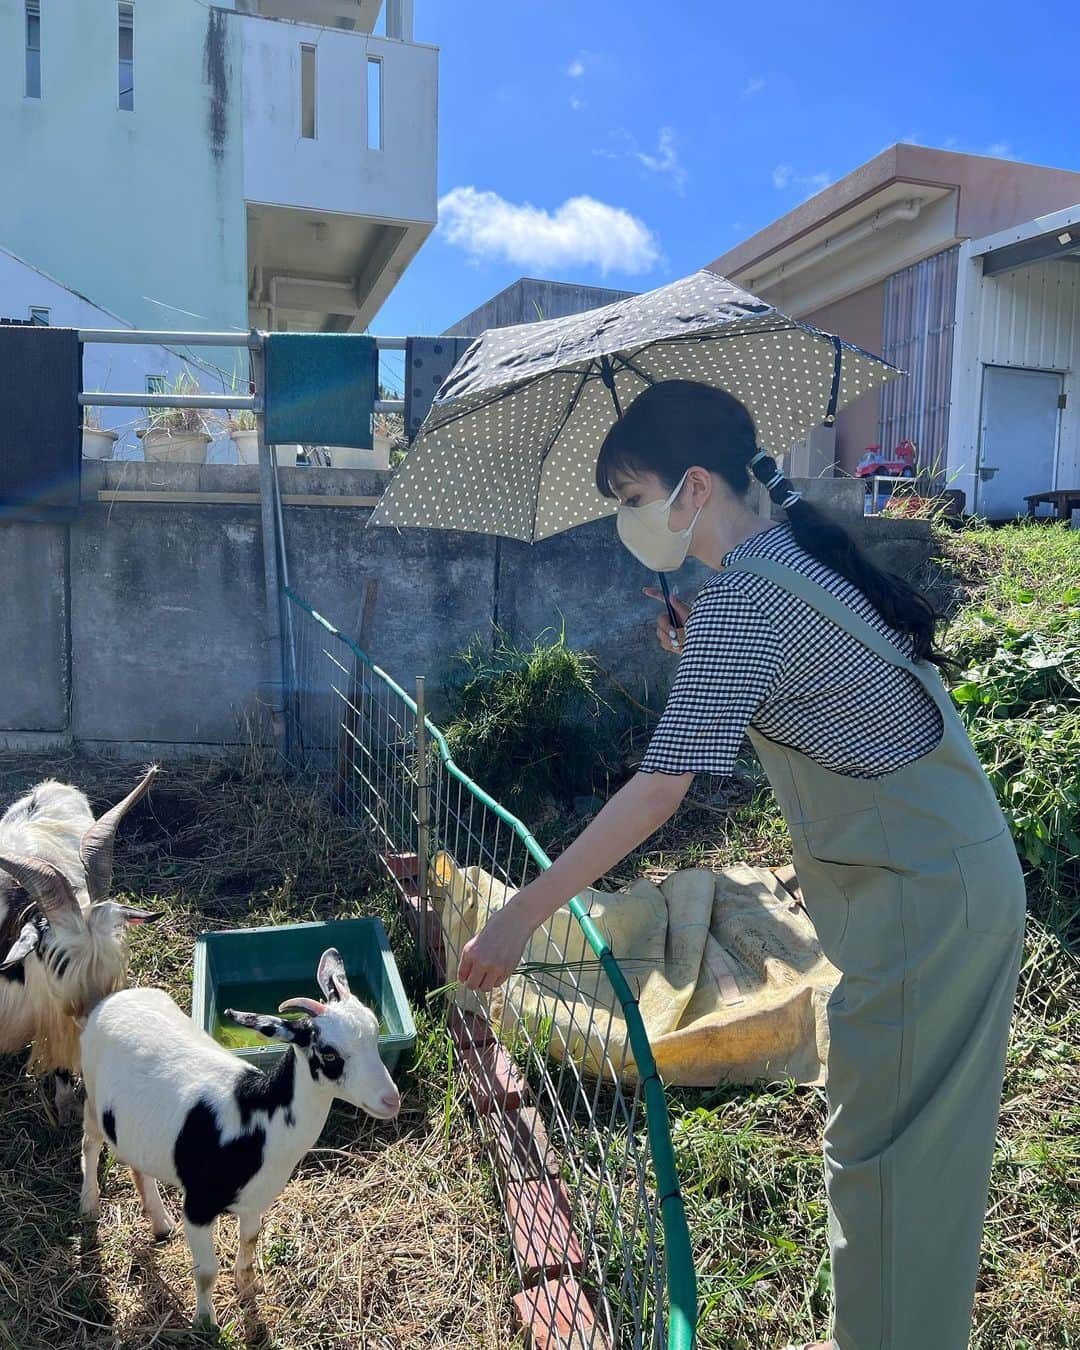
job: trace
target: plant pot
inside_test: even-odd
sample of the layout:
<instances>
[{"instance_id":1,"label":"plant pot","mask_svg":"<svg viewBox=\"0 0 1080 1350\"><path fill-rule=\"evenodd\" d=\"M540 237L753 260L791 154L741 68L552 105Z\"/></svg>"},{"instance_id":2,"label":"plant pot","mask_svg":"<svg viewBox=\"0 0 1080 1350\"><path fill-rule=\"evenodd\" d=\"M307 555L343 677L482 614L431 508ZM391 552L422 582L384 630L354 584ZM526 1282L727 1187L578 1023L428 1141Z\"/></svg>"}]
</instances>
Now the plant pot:
<instances>
[{"instance_id":1,"label":"plant pot","mask_svg":"<svg viewBox=\"0 0 1080 1350\"><path fill-rule=\"evenodd\" d=\"M301 448L299 444L292 443L277 444L275 448L277 464L279 468L296 466L298 454Z\"/></svg>"},{"instance_id":2,"label":"plant pot","mask_svg":"<svg viewBox=\"0 0 1080 1350\"><path fill-rule=\"evenodd\" d=\"M390 442L389 438L375 434L373 449L366 449L328 446L332 467L371 470L389 470Z\"/></svg>"},{"instance_id":3,"label":"plant pot","mask_svg":"<svg viewBox=\"0 0 1080 1350\"><path fill-rule=\"evenodd\" d=\"M82 457L89 459L110 460L113 456L113 450L115 443L119 438L119 434L113 431L83 426L82 431Z\"/></svg>"},{"instance_id":4,"label":"plant pot","mask_svg":"<svg viewBox=\"0 0 1080 1350\"><path fill-rule=\"evenodd\" d=\"M212 437L200 432L171 432L158 428L149 428L136 432L143 444L144 458L147 462L184 463L205 463Z\"/></svg>"},{"instance_id":5,"label":"plant pot","mask_svg":"<svg viewBox=\"0 0 1080 1350\"><path fill-rule=\"evenodd\" d=\"M244 429L231 432L231 438L236 448L237 456L237 463L245 465L254 465L258 463L258 432L254 429Z\"/></svg>"}]
</instances>

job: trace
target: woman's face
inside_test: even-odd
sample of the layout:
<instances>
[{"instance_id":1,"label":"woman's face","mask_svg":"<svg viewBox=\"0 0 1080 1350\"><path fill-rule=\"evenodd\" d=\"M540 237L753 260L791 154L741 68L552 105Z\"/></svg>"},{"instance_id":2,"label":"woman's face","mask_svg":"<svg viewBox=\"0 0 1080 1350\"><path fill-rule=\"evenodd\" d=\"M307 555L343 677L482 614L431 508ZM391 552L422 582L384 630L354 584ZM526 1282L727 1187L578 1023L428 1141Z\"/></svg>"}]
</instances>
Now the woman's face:
<instances>
[{"instance_id":1,"label":"woman's face","mask_svg":"<svg viewBox=\"0 0 1080 1350\"><path fill-rule=\"evenodd\" d=\"M615 475L611 484L619 503L631 507L638 507L665 500L670 496L674 485L668 485L654 473L643 471ZM667 524L672 531L679 531L689 526L693 518L709 499L712 487L711 476L706 469L691 468L680 493L672 505Z\"/></svg>"}]
</instances>

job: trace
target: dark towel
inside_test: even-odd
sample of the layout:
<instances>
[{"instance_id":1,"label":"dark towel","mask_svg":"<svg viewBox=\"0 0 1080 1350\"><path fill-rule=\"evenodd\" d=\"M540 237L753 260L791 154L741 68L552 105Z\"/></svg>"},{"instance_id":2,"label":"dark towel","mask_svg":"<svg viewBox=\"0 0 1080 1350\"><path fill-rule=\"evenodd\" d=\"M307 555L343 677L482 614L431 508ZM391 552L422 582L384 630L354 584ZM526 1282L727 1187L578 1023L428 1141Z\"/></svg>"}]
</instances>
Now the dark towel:
<instances>
[{"instance_id":1,"label":"dark towel","mask_svg":"<svg viewBox=\"0 0 1080 1350\"><path fill-rule=\"evenodd\" d=\"M0 326L0 511L6 516L74 510L80 502L81 443L79 396L81 388L81 350L76 331L38 325L4 324Z\"/></svg>"},{"instance_id":2,"label":"dark towel","mask_svg":"<svg viewBox=\"0 0 1080 1350\"><path fill-rule=\"evenodd\" d=\"M266 337L265 437L269 444L293 443L372 448L372 417L378 386L378 353L375 339L369 335L308 333L270 333Z\"/></svg>"},{"instance_id":3,"label":"dark towel","mask_svg":"<svg viewBox=\"0 0 1080 1350\"><path fill-rule=\"evenodd\" d=\"M407 438L411 441L417 435L438 391L455 365L476 339L470 337L411 337L407 339L405 371L405 426Z\"/></svg>"}]
</instances>

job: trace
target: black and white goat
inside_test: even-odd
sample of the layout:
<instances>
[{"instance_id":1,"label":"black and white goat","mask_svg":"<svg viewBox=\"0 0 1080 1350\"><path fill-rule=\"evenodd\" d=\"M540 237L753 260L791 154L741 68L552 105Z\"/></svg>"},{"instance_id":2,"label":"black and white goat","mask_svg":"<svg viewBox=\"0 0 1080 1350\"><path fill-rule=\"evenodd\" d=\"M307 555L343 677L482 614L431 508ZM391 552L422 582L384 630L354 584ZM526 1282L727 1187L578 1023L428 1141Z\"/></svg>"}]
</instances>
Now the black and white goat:
<instances>
[{"instance_id":1,"label":"black and white goat","mask_svg":"<svg viewBox=\"0 0 1080 1350\"><path fill-rule=\"evenodd\" d=\"M95 821L86 795L77 788L54 781L43 782L9 808L0 819L0 1052L16 1052L32 1045L30 1068L37 1073L57 1070L56 1103L61 1119L71 1114L74 1103L71 1075L79 1072L79 1020L99 1001L126 984L127 958L126 925L160 916L110 901L114 836L124 814L147 792L157 772L153 767L127 797Z\"/></svg>"},{"instance_id":2,"label":"black and white goat","mask_svg":"<svg viewBox=\"0 0 1080 1350\"><path fill-rule=\"evenodd\" d=\"M101 1209L97 1167L105 1139L116 1157L130 1166L155 1238L165 1238L174 1227L157 1190L159 1180L182 1188L185 1231L193 1258L197 1297L195 1323L213 1322L212 1293L219 1270L214 1241L216 1220L225 1211L238 1215L240 1240L234 1275L241 1295L253 1293L255 1249L265 1210L282 1191L302 1157L316 1143L335 1097L340 1097L379 1119L394 1118L402 1099L378 1054L378 1017L351 994L341 954L331 948L321 956L316 977L327 1002L294 997L281 1004L278 1011L297 1008L308 1014L296 1020L226 1009L228 1019L292 1046L270 1075L242 1062L192 1023L162 989L134 988L111 995L91 1013L82 1036L82 1065L85 1085L82 1212L95 1218Z\"/></svg>"}]
</instances>

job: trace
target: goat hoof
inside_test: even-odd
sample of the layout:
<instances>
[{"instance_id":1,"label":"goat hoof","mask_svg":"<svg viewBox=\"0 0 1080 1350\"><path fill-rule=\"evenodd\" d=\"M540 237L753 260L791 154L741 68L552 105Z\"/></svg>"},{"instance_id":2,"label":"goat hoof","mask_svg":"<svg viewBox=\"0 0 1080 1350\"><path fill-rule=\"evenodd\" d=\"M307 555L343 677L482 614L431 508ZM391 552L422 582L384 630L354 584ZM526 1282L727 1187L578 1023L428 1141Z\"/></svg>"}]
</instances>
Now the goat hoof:
<instances>
[{"instance_id":1,"label":"goat hoof","mask_svg":"<svg viewBox=\"0 0 1080 1350\"><path fill-rule=\"evenodd\" d=\"M151 1232L155 1243L165 1243L171 1238L175 1231L176 1225L174 1224L162 1229L156 1229Z\"/></svg>"},{"instance_id":2,"label":"goat hoof","mask_svg":"<svg viewBox=\"0 0 1080 1350\"><path fill-rule=\"evenodd\" d=\"M217 1322L212 1311L207 1313L199 1313L197 1312L192 1322L192 1330L201 1333L208 1333L217 1330Z\"/></svg>"},{"instance_id":3,"label":"goat hoof","mask_svg":"<svg viewBox=\"0 0 1080 1350\"><path fill-rule=\"evenodd\" d=\"M100 1219L101 1213L101 1206L100 1199L95 1200L82 1200L80 1203L80 1213L86 1218L96 1221Z\"/></svg>"},{"instance_id":4,"label":"goat hoof","mask_svg":"<svg viewBox=\"0 0 1080 1350\"><path fill-rule=\"evenodd\" d=\"M77 1124L81 1124L83 1119L83 1113L81 1105L76 1101L70 1101L59 1105L57 1112L59 1128L67 1128Z\"/></svg>"}]
</instances>

